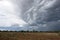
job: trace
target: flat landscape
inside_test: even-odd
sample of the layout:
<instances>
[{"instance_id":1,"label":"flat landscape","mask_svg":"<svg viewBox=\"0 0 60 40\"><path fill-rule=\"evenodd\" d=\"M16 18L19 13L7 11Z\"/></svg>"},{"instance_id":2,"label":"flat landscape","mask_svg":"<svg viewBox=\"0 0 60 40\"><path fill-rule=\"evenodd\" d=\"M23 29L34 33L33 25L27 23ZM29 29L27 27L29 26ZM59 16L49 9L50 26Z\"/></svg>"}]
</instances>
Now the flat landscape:
<instances>
[{"instance_id":1,"label":"flat landscape","mask_svg":"<svg viewBox=\"0 0 60 40\"><path fill-rule=\"evenodd\" d=\"M40 32L0 32L0 40L60 40L60 33L48 33L44 32L46 33Z\"/></svg>"}]
</instances>

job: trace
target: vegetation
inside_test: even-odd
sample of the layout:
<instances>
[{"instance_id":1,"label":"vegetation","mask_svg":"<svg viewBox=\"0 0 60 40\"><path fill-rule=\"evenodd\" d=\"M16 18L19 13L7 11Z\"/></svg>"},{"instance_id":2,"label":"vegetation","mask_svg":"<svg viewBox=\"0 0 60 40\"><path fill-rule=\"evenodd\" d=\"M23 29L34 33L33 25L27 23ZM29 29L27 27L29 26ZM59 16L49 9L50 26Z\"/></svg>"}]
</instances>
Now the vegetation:
<instances>
[{"instance_id":1,"label":"vegetation","mask_svg":"<svg viewBox=\"0 0 60 40\"><path fill-rule=\"evenodd\" d=\"M60 40L60 32L58 31L25 31L21 30L23 31L0 31L0 40Z\"/></svg>"},{"instance_id":2,"label":"vegetation","mask_svg":"<svg viewBox=\"0 0 60 40\"><path fill-rule=\"evenodd\" d=\"M60 31L38 31L34 30L30 31L29 30L25 31L24 30L18 31L11 31L5 30L1 31L0 29L0 32L41 32L46 33L44 32L49 33L60 33Z\"/></svg>"}]
</instances>

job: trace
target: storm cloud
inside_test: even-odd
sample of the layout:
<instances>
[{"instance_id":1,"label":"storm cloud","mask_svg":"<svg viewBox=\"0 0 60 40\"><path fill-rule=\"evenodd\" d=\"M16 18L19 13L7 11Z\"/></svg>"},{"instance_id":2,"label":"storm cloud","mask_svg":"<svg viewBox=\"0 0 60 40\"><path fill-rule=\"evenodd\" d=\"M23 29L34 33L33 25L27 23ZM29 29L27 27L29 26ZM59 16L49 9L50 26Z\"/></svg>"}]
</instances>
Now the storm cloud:
<instances>
[{"instance_id":1,"label":"storm cloud","mask_svg":"<svg viewBox=\"0 0 60 40\"><path fill-rule=\"evenodd\" d=\"M53 31L53 30L59 31L60 30L60 1L59 0L9 0L9 2L11 2L10 4L11 4L11 7L10 7L10 5L7 7L12 8L7 10L9 10L9 12L6 12L5 9L3 9L3 10L1 8L2 8L2 4L0 8L1 10L0 11L2 10L2 11L5 11L5 13L2 12L3 14L0 13L2 15L5 14L9 19L8 20L6 18L4 19L4 16L2 20L4 19L4 20L7 20L7 21L2 21L0 24L2 23L3 24L6 25L6 24L4 24L4 22L6 23L7 22L7 25L9 25L9 22L10 22L11 25L10 25L12 28L13 26L20 27L21 26L21 28L19 28L24 30L33 30L34 29L34 30L37 30L40 31L41 30L41 31L50 31L50 30ZM2 16L0 16L0 19L2 18ZM13 20L10 20L10 19L13 19ZM6 2L7 0L5 0ZM4 6L3 8L5 8ZM11 15L13 16L11 17ZM11 3L13 3L11 4ZM9 14L7 15L7 14ZM18 19L16 20L16 19ZM1 2L0 2L1 3ZM13 5L12 4L13 4ZM6 8L7 9L7 8ZM14 8L14 9L13 9ZM12 15L13 14L13 15ZM9 21L8 21L9 20ZM14 21L15 20L15 21ZM12 23L13 22L13 23Z\"/></svg>"}]
</instances>

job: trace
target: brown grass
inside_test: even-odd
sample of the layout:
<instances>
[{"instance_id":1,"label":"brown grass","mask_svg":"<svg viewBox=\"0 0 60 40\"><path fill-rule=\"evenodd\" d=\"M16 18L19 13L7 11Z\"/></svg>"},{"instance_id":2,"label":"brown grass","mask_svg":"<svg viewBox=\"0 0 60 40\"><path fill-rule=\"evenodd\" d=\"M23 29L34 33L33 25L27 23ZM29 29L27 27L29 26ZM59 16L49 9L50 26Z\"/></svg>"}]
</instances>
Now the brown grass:
<instances>
[{"instance_id":1,"label":"brown grass","mask_svg":"<svg viewBox=\"0 0 60 40\"><path fill-rule=\"evenodd\" d=\"M38 33L34 32L0 32L0 40L60 40L60 33L44 33L36 32Z\"/></svg>"}]
</instances>

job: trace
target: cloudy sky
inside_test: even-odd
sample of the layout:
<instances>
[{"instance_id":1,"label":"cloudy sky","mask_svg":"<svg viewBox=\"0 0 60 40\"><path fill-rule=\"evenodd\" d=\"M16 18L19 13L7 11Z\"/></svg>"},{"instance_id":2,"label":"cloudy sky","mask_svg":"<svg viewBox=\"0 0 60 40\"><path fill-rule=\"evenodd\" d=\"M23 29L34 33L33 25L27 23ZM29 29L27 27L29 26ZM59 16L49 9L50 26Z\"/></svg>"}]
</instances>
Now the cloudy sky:
<instances>
[{"instance_id":1,"label":"cloudy sky","mask_svg":"<svg viewBox=\"0 0 60 40\"><path fill-rule=\"evenodd\" d=\"M45 31L46 30L60 30L60 1L58 0L0 0L0 28L1 30L5 30L7 27L7 31L9 27L11 31L14 27L15 28L14 31L16 29L17 31L20 27L20 31L21 29L24 30L34 30L32 29L40 31L41 30Z\"/></svg>"}]
</instances>

